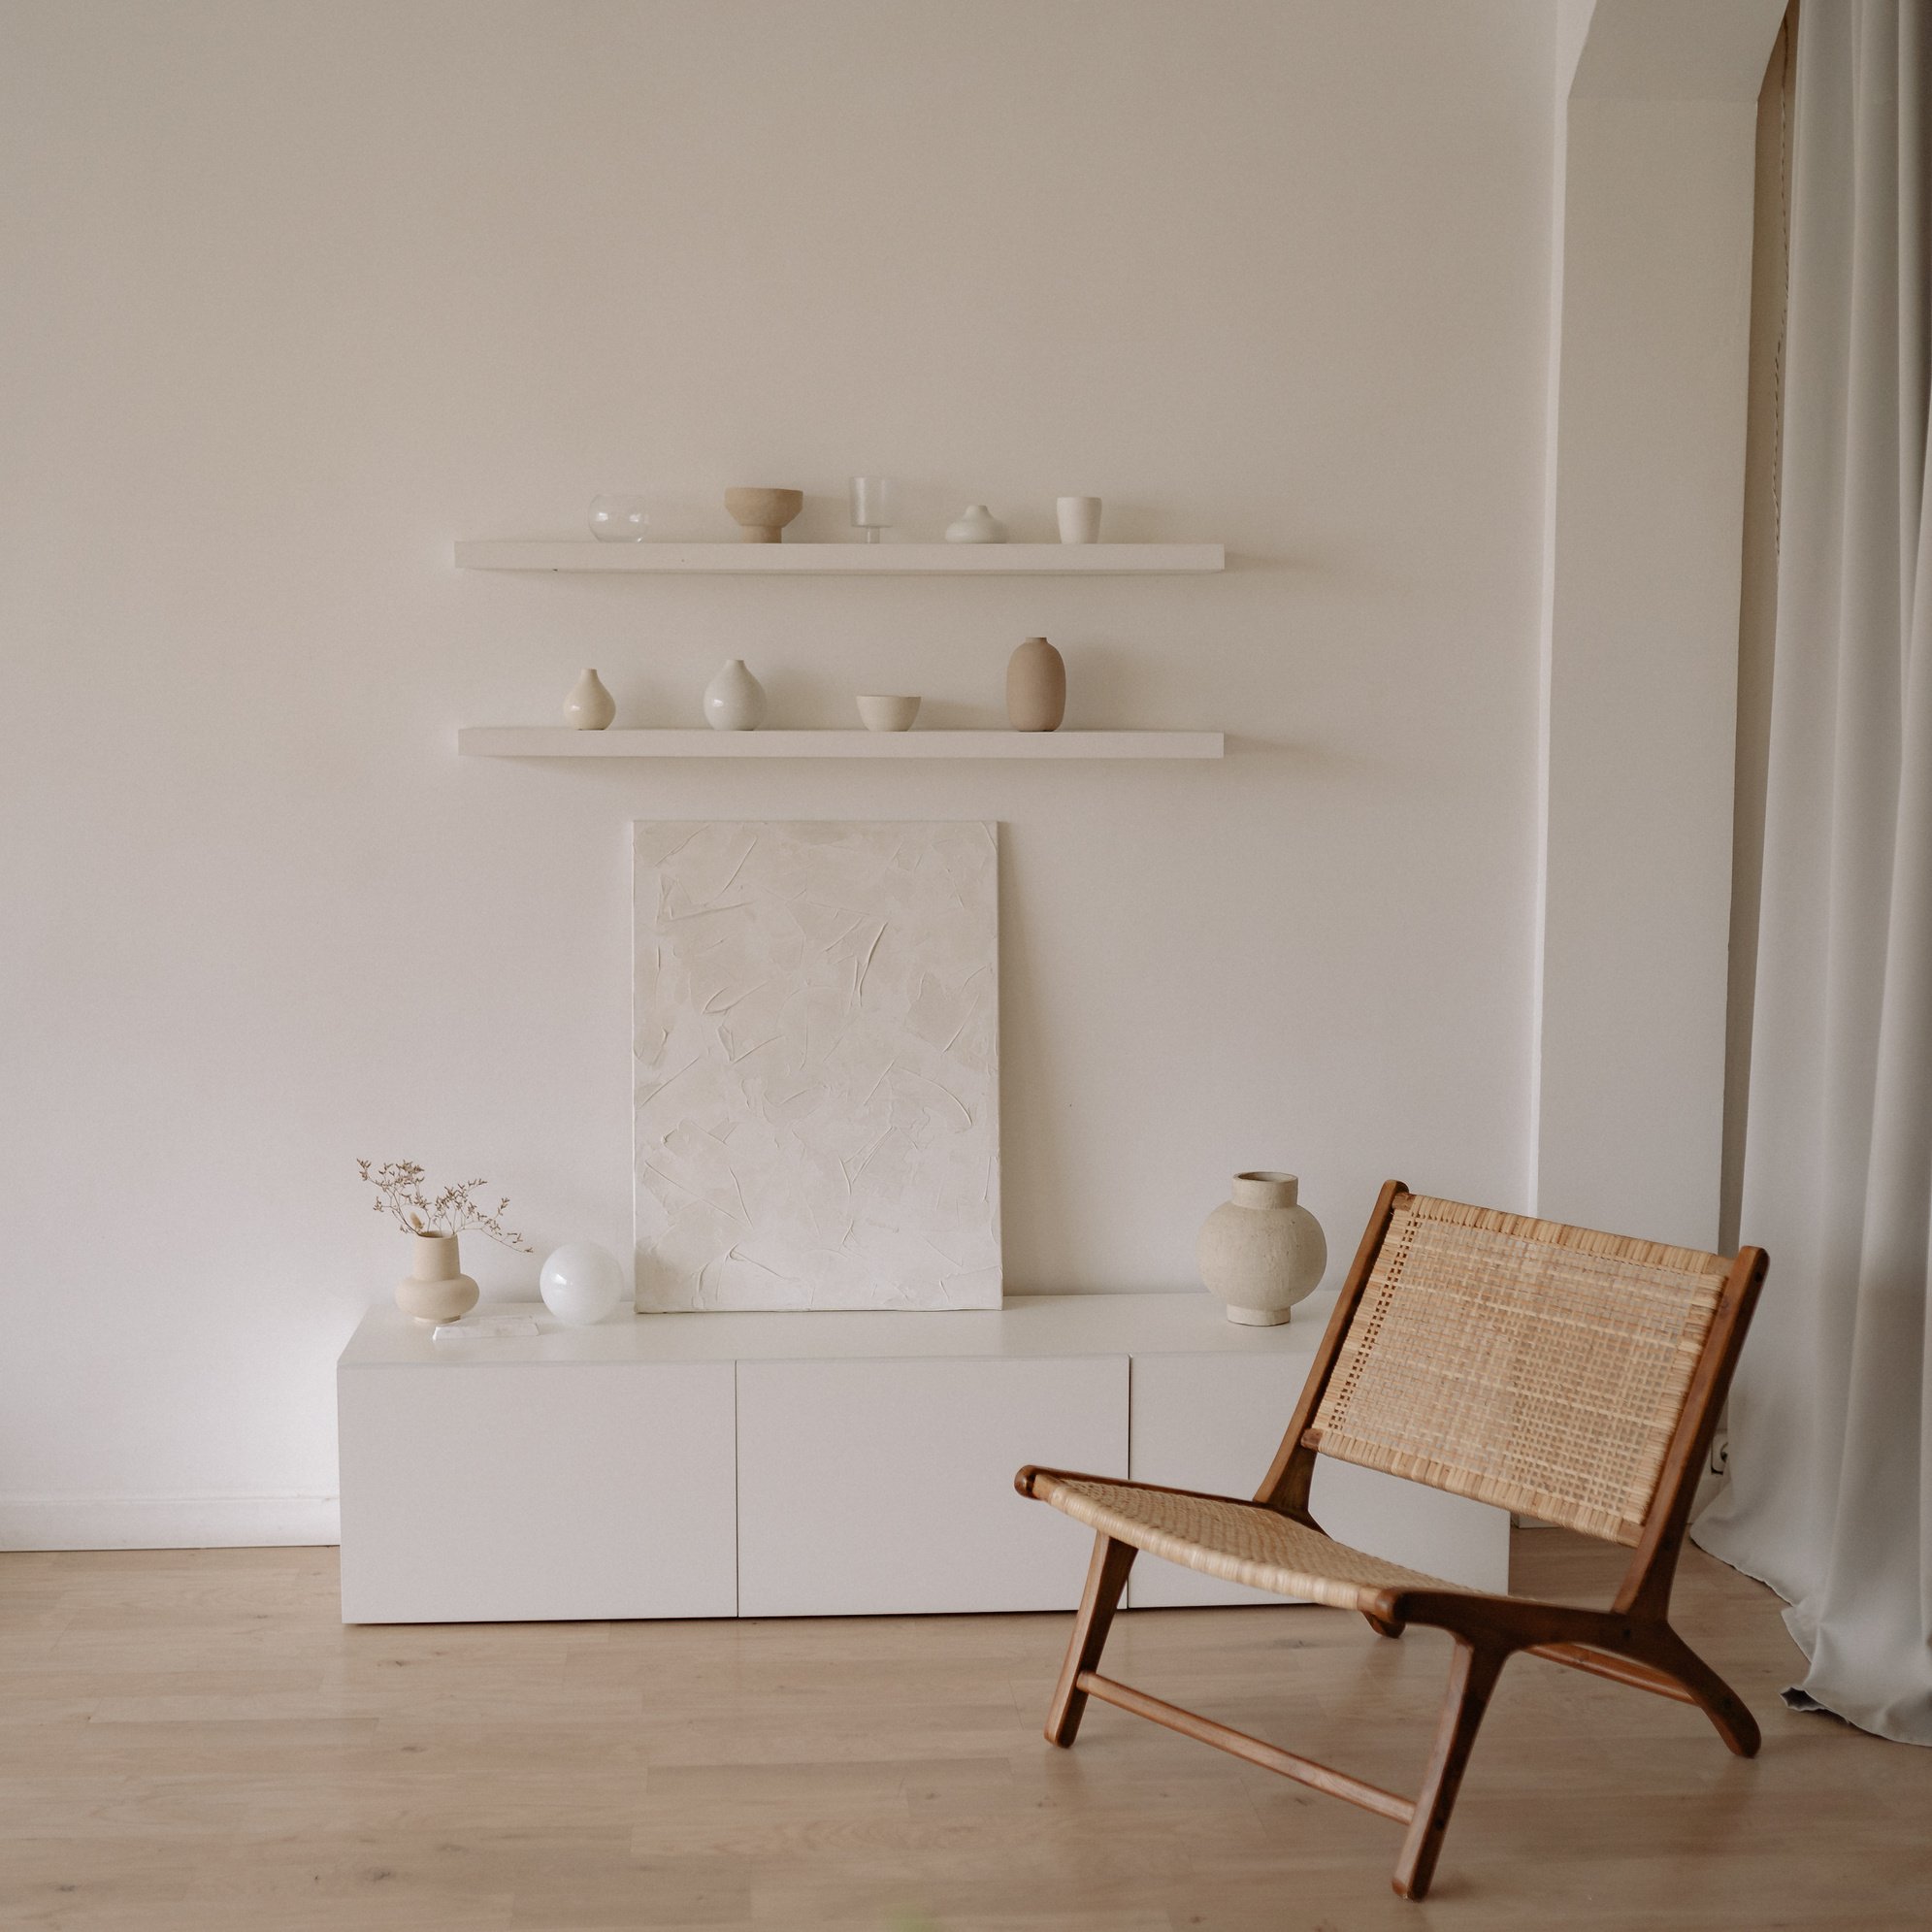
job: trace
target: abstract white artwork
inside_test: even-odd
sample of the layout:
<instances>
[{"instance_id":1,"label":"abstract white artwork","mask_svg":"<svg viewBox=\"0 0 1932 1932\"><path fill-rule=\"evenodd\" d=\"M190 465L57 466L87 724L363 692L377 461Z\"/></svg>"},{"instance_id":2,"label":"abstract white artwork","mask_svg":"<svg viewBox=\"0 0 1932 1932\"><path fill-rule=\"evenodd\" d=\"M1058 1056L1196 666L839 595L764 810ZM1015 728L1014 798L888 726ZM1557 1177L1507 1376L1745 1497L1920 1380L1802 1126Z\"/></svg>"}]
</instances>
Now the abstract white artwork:
<instances>
[{"instance_id":1,"label":"abstract white artwork","mask_svg":"<svg viewBox=\"0 0 1932 1932\"><path fill-rule=\"evenodd\" d=\"M986 823L641 822L635 825L635 1189L638 1298L640 1309L956 1309L999 1306L1001 1296L998 1078L997 827Z\"/></svg>"}]
</instances>

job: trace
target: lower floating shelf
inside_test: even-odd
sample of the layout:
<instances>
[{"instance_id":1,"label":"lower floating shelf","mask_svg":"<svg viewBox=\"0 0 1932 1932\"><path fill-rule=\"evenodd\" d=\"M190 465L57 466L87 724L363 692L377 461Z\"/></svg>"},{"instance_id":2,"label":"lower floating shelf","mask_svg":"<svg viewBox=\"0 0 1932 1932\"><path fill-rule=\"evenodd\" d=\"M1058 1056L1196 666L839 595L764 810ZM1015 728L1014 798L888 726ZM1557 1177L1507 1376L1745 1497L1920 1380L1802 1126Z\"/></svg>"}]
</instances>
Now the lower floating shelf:
<instances>
[{"instance_id":1,"label":"lower floating shelf","mask_svg":"<svg viewBox=\"0 0 1932 1932\"><path fill-rule=\"evenodd\" d=\"M863 730L792 730L718 732L707 729L581 731L566 727L467 727L457 732L459 754L484 757L967 759L1157 760L1222 759L1225 736L1218 732L1138 731L1087 731L1041 733L986 730L874 733Z\"/></svg>"}]
</instances>

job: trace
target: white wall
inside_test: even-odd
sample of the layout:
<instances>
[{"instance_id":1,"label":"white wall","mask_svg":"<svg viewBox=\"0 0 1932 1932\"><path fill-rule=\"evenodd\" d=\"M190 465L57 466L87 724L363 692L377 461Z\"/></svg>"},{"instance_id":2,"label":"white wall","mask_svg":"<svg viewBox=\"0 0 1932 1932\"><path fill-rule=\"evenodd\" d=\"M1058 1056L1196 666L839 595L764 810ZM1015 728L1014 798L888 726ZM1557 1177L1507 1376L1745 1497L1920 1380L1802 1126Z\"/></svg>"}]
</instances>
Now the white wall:
<instances>
[{"instance_id":1,"label":"white wall","mask_svg":"<svg viewBox=\"0 0 1932 1932\"><path fill-rule=\"evenodd\" d=\"M1555 304L1544 692L1546 825L1539 957L1533 1199L1540 1215L1712 1249L1719 1228L1756 99L1784 0L1595 0L1563 108Z\"/></svg>"},{"instance_id":2,"label":"white wall","mask_svg":"<svg viewBox=\"0 0 1932 1932\"><path fill-rule=\"evenodd\" d=\"M358 1194L353 1156L404 1156L496 1183L536 1243L628 1236L627 821L638 816L997 817L1005 829L1003 1069L1008 1287L1098 1290L1187 1284L1195 1228L1237 1165L1296 1167L1343 1263L1382 1178L1516 1205L1525 1178L1554 16L1545 5L818 0L812 4L92 3L0 9L6 423L0 875L5 1343L0 1349L0 1538L98 1540L325 1534L333 1477L332 1357L405 1260ZM598 488L648 490L661 535L722 536L725 483L799 483L813 496L796 537L842 538L842 478L860 469L899 475L927 536L970 498L1044 538L1058 491L1102 493L1113 537L1222 539L1234 556L1225 578L1076 582L622 580L454 573L453 537L573 534ZM628 722L688 723L719 660L746 656L787 723L845 723L854 689L921 690L931 723L996 723L1006 653L1039 630L1067 653L1073 724L1227 727L1225 765L1148 768L519 765L454 758L458 722L548 721L582 664L601 666ZM488 1292L529 1292L535 1261L470 1246Z\"/></svg>"}]
</instances>

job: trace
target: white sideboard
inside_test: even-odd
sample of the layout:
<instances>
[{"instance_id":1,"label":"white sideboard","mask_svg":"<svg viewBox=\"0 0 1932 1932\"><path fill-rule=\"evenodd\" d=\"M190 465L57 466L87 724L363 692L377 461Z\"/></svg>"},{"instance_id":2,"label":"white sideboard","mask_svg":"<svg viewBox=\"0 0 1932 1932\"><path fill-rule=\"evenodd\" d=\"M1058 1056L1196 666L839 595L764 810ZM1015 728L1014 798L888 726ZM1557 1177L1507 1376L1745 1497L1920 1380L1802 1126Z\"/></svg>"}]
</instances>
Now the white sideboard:
<instances>
[{"instance_id":1,"label":"white sideboard","mask_svg":"<svg viewBox=\"0 0 1932 1932\"><path fill-rule=\"evenodd\" d=\"M952 1313L674 1314L624 1317L589 1329L564 1329L539 1307L537 1336L438 1339L389 1306L369 1311L338 1361L344 1621L361 1622L785 1616L1071 1609L1092 1549L1088 1531L1013 1491L1013 1472L1028 1461L1246 1496L1272 1457L1332 1303L1319 1296L1275 1329L1234 1327L1204 1293L1010 1297L1001 1310ZM1509 1523L1505 1512L1324 1459L1312 1501L1317 1520L1341 1540L1472 1587L1505 1588ZM1280 1601L1143 1557L1130 1585L1129 1606Z\"/></svg>"}]
</instances>

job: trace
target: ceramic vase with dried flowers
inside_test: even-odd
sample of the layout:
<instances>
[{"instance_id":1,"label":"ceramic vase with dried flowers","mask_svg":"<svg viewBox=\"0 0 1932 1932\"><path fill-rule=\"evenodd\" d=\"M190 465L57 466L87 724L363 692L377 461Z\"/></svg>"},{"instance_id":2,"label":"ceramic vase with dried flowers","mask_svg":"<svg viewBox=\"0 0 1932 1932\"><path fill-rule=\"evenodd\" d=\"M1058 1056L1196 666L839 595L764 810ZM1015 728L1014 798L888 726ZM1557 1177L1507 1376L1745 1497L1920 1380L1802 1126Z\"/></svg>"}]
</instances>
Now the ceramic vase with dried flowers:
<instances>
[{"instance_id":1,"label":"ceramic vase with dried flowers","mask_svg":"<svg viewBox=\"0 0 1932 1932\"><path fill-rule=\"evenodd\" d=\"M492 1214L472 1198L472 1191L486 1184L479 1179L445 1187L433 1197L426 1193L424 1168L410 1162L357 1162L361 1177L377 1191L375 1212L387 1214L413 1238L412 1271L396 1286L397 1306L422 1324L453 1323L476 1305L481 1293L475 1281L460 1271L459 1234L474 1229L518 1252L533 1252L517 1232L503 1228L500 1218L509 1204L505 1196Z\"/></svg>"}]
</instances>

